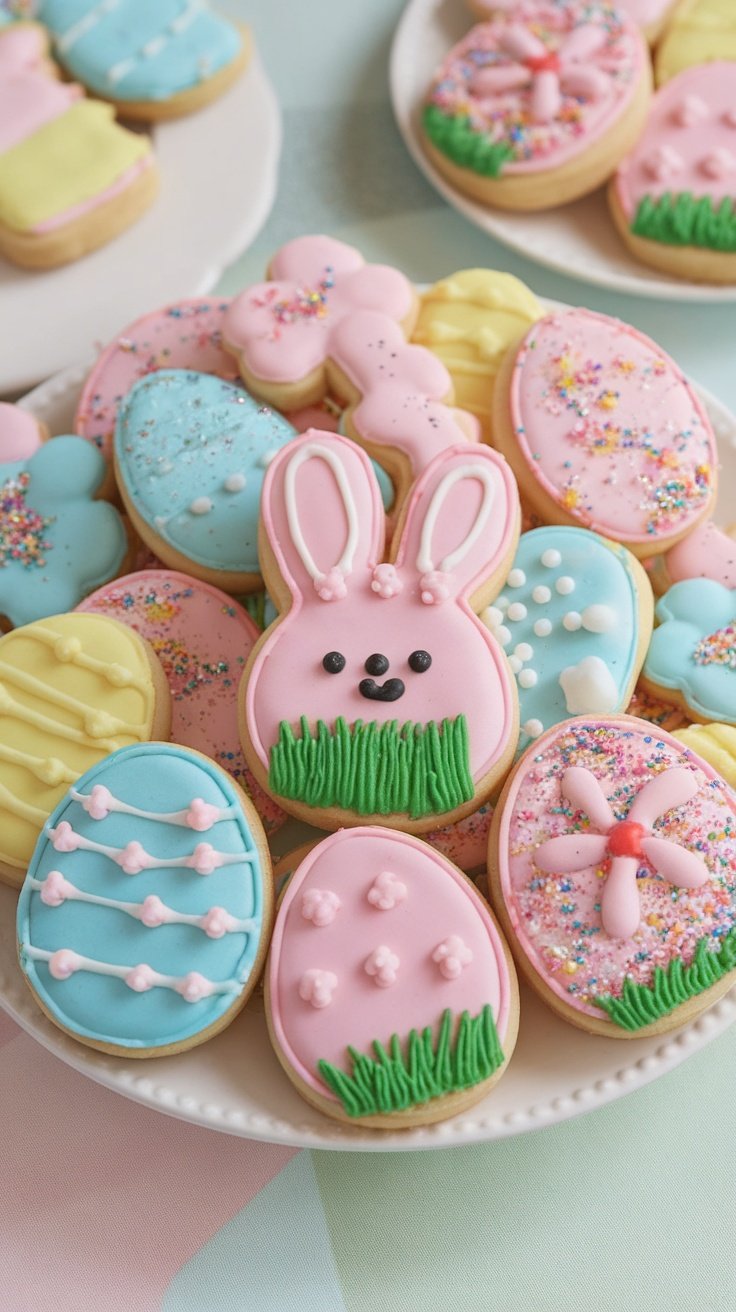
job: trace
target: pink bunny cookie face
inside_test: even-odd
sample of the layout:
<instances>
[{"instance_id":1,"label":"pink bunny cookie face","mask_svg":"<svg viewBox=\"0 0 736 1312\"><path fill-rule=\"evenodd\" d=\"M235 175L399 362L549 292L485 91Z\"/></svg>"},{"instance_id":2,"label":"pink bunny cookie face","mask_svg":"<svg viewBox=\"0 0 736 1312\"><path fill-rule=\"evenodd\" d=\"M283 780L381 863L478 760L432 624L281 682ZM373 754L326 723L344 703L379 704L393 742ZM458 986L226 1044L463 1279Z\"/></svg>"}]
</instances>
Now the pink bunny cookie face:
<instances>
[{"instance_id":1,"label":"pink bunny cookie face","mask_svg":"<svg viewBox=\"0 0 736 1312\"><path fill-rule=\"evenodd\" d=\"M474 811L508 768L519 718L513 680L501 649L473 611L501 582L518 534L518 498L513 477L503 458L485 446L456 446L438 456L412 490L390 562L383 563L384 517L378 485L365 452L345 438L311 429L276 457L267 471L262 502L262 555L267 585L281 616L265 634L243 676L240 697L245 751L258 778L288 811L328 828L377 818L416 833L435 828Z\"/></svg>"},{"instance_id":2,"label":"pink bunny cookie face","mask_svg":"<svg viewBox=\"0 0 736 1312\"><path fill-rule=\"evenodd\" d=\"M384 828L358 827L329 836L314 847L293 872L280 906L267 971L267 1001L273 1041L284 1068L303 1096L330 1116L383 1128L429 1123L453 1114L484 1096L512 1054L516 1035L518 996L511 958L486 903L451 863L416 838ZM381 1064L381 1047L391 1057L388 1066Z\"/></svg>"},{"instance_id":3,"label":"pink bunny cookie face","mask_svg":"<svg viewBox=\"0 0 736 1312\"><path fill-rule=\"evenodd\" d=\"M667 550L709 513L715 498L717 458L715 438L705 409L677 366L652 340L622 322L581 308L545 316L505 360L494 393L494 433L498 447L506 454L533 509L547 522L583 525L627 546L638 557L654 556Z\"/></svg>"},{"instance_id":4,"label":"pink bunny cookie face","mask_svg":"<svg viewBox=\"0 0 736 1312\"><path fill-rule=\"evenodd\" d=\"M324 396L327 384L325 368L334 327L347 315L360 310L377 310L411 330L417 302L411 286L401 272L384 265L366 265L358 250L327 236L305 236L291 241L278 251L269 268L270 281L254 285L235 297L225 317L224 338L226 347L237 357L241 373L250 391L281 409L293 409L316 403Z\"/></svg>"},{"instance_id":5,"label":"pink bunny cookie face","mask_svg":"<svg viewBox=\"0 0 736 1312\"><path fill-rule=\"evenodd\" d=\"M725 992L736 968L736 796L710 766L665 732L629 716L569 720L540 738L521 760L499 803L490 841L490 870L495 905L516 946L518 962L547 1002L571 1022L593 1032L622 1037L676 1028Z\"/></svg>"}]
</instances>

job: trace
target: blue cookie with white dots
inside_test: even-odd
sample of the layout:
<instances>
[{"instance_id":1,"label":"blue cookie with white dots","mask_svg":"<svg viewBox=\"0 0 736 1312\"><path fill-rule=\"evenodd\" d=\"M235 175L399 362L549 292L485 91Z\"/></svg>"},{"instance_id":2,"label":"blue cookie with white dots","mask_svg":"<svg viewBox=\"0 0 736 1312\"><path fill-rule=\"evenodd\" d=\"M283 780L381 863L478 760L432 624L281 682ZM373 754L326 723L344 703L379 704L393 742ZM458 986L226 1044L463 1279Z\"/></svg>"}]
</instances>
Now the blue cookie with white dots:
<instances>
[{"instance_id":1,"label":"blue cookie with white dots","mask_svg":"<svg viewBox=\"0 0 736 1312\"><path fill-rule=\"evenodd\" d=\"M552 526L539 528L523 534L503 592L482 617L505 650L517 680L520 706L520 752L550 727L572 716L623 712L629 704L649 643L653 620L652 590L642 566L628 550L583 528Z\"/></svg>"}]
</instances>

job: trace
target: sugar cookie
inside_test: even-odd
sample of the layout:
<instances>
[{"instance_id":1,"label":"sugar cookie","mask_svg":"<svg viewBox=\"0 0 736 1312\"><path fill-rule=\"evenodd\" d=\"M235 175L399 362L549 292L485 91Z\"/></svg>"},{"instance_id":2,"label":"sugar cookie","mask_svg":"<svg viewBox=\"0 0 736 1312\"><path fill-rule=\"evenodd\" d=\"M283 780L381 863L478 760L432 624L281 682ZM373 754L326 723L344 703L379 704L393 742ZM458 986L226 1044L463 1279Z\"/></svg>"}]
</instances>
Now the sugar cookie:
<instances>
[{"instance_id":1,"label":"sugar cookie","mask_svg":"<svg viewBox=\"0 0 736 1312\"><path fill-rule=\"evenodd\" d=\"M736 13L732 0L679 0L665 35L656 52L655 69L657 81L660 85L692 65L700 65L716 60L736 60Z\"/></svg>"},{"instance_id":2,"label":"sugar cookie","mask_svg":"<svg viewBox=\"0 0 736 1312\"><path fill-rule=\"evenodd\" d=\"M689 578L709 578L729 588L736 588L736 524L722 530L710 519L699 525L665 554L656 558L650 570L653 585L658 592L664 592L675 583Z\"/></svg>"},{"instance_id":3,"label":"sugar cookie","mask_svg":"<svg viewBox=\"0 0 736 1312\"><path fill-rule=\"evenodd\" d=\"M710 764L732 788L736 789L736 728L732 725L710 723L692 725L676 731L673 735L677 740Z\"/></svg>"},{"instance_id":4,"label":"sugar cookie","mask_svg":"<svg viewBox=\"0 0 736 1312\"><path fill-rule=\"evenodd\" d=\"M616 8L629 14L642 30L649 44L655 44L665 28L668 20L676 7L677 0L617 0ZM482 21L497 15L508 13L519 7L519 0L467 0L469 9Z\"/></svg>"},{"instance_id":5,"label":"sugar cookie","mask_svg":"<svg viewBox=\"0 0 736 1312\"><path fill-rule=\"evenodd\" d=\"M643 671L642 682L653 694L680 706L691 719L736 724L736 591L708 579L690 579L675 584L657 603L656 614L658 625L652 636Z\"/></svg>"}]
</instances>

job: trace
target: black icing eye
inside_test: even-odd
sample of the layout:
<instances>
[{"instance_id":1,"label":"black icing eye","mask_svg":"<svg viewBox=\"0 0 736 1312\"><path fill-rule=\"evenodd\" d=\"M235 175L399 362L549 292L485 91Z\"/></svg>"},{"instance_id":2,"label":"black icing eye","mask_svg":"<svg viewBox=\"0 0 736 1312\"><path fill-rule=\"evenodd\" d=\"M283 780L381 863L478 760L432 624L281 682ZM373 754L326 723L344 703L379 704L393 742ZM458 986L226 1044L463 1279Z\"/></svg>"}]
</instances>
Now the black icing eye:
<instances>
[{"instance_id":1,"label":"black icing eye","mask_svg":"<svg viewBox=\"0 0 736 1312\"><path fill-rule=\"evenodd\" d=\"M364 667L368 674L374 676L380 676L386 673L389 668L389 661L387 657L380 653L374 653L366 659Z\"/></svg>"},{"instance_id":2,"label":"black icing eye","mask_svg":"<svg viewBox=\"0 0 736 1312\"><path fill-rule=\"evenodd\" d=\"M408 662L409 666L415 673L422 673L427 671L430 667L432 663L432 657L426 650L416 650L409 655Z\"/></svg>"},{"instance_id":3,"label":"black icing eye","mask_svg":"<svg viewBox=\"0 0 736 1312\"><path fill-rule=\"evenodd\" d=\"M343 654L337 651L330 651L323 657L322 664L325 671L331 674L339 674L345 668L346 660Z\"/></svg>"}]
</instances>

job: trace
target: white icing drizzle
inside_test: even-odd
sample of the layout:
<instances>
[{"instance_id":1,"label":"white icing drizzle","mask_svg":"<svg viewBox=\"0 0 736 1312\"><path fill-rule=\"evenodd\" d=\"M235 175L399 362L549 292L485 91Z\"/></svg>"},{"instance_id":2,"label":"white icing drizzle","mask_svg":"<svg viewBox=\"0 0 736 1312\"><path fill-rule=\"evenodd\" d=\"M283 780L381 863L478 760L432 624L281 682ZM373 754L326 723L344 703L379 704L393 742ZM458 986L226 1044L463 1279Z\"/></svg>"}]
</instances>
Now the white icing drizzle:
<instances>
[{"instance_id":1,"label":"white icing drizzle","mask_svg":"<svg viewBox=\"0 0 736 1312\"><path fill-rule=\"evenodd\" d=\"M493 499L493 478L489 468L479 463L465 463L446 473L435 489L423 522L416 568L423 575L439 569L443 573L450 573L465 558L480 536L489 517ZM467 478L476 478L483 484L483 498L474 522L465 539L436 566L433 559L431 543L438 516L450 490L456 483Z\"/></svg>"},{"instance_id":2,"label":"white icing drizzle","mask_svg":"<svg viewBox=\"0 0 736 1312\"><path fill-rule=\"evenodd\" d=\"M98 4L92 8L65 31L56 37L56 45L59 52L63 54L71 50L78 40L94 27L104 16L114 11L120 5L120 0L99 0Z\"/></svg>"},{"instance_id":3,"label":"white icing drizzle","mask_svg":"<svg viewBox=\"0 0 736 1312\"><path fill-rule=\"evenodd\" d=\"M307 573L315 583L323 577L322 572L318 569L304 538L299 520L296 492L296 476L299 469L306 461L313 458L322 459L332 472L342 499L348 525L348 535L343 551L334 568L345 576L350 575L359 537L359 529L356 505L342 462L330 448L315 442L304 444L287 462L284 477L284 496L287 518L291 539Z\"/></svg>"},{"instance_id":4,"label":"white icing drizzle","mask_svg":"<svg viewBox=\"0 0 736 1312\"><path fill-rule=\"evenodd\" d=\"M73 969L70 973L80 970L86 972L120 979L126 982L137 967L116 965L84 956L70 950L70 955L73 959ZM197 1001L214 994L234 994L240 991L241 984L235 978L224 981L212 981L197 975L199 996L190 1000ZM188 1001L185 992L188 976L182 977L162 974L148 967L149 986L166 988L178 993ZM34 961L50 962L56 953L24 943L21 950L25 956Z\"/></svg>"},{"instance_id":5,"label":"white icing drizzle","mask_svg":"<svg viewBox=\"0 0 736 1312\"><path fill-rule=\"evenodd\" d=\"M108 85L114 86L128 74L135 67L138 62L154 56L160 52L176 35L183 31L193 22L201 8L200 0L189 0L187 7L180 15L170 21L162 34L147 43L135 54L119 61L108 68L105 75Z\"/></svg>"},{"instance_id":6,"label":"white icing drizzle","mask_svg":"<svg viewBox=\"0 0 736 1312\"><path fill-rule=\"evenodd\" d=\"M79 850L95 852L111 859L127 873L138 873L144 869L163 869L180 868L193 869L200 873L208 873L223 866L255 861L255 854L244 851L240 853L226 853L217 851L208 844L198 844L194 853L184 856L165 858L157 858L147 852L135 841L122 848L99 843L75 832L67 822L60 822L59 826L48 829L48 836L56 850L66 852ZM132 868L126 871L126 864Z\"/></svg>"},{"instance_id":7,"label":"white icing drizzle","mask_svg":"<svg viewBox=\"0 0 736 1312\"><path fill-rule=\"evenodd\" d=\"M176 911L155 898L155 910L151 905L151 899L147 899L148 907L143 903L125 901L103 897L82 890L63 878L63 894L56 900L41 897L46 906L60 906L65 901L76 901L121 911L151 928L166 924L176 924L187 925L204 930L211 937L220 937L226 933L251 933L258 930L260 922L255 919L239 919L224 911L221 920L223 933L213 934L208 928L208 913L196 915ZM44 881L29 876L27 883L31 888L41 893L47 888L50 893L55 884L48 882L48 876ZM220 908L210 908L210 912L223 910Z\"/></svg>"},{"instance_id":8,"label":"white icing drizzle","mask_svg":"<svg viewBox=\"0 0 736 1312\"><path fill-rule=\"evenodd\" d=\"M205 826L192 826L187 819L191 812L191 807L168 813L162 813L145 810L123 802L107 792L104 804L108 811L187 828L195 828L200 832L205 832ZM236 818L239 813L238 808L233 805L223 808L211 808L217 811L217 816L206 827L208 829L218 822ZM89 811L89 804L93 794L80 792L72 787L69 795L86 810Z\"/></svg>"},{"instance_id":9,"label":"white icing drizzle","mask_svg":"<svg viewBox=\"0 0 736 1312\"><path fill-rule=\"evenodd\" d=\"M213 507L213 502L208 496L201 496L192 500L189 506L189 511L193 514L199 516L209 513Z\"/></svg>"}]
</instances>

